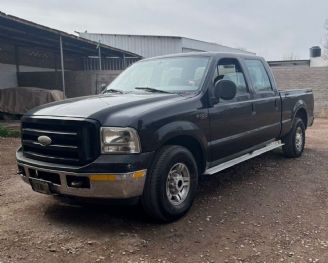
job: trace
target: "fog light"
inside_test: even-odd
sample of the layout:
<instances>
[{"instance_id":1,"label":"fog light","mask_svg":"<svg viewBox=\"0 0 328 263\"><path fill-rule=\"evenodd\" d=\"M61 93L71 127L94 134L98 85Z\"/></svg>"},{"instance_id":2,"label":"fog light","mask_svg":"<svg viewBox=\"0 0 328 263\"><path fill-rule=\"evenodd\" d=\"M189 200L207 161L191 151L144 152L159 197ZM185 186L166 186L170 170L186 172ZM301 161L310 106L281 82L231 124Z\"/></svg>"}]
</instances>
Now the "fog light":
<instances>
[{"instance_id":1,"label":"fog light","mask_svg":"<svg viewBox=\"0 0 328 263\"><path fill-rule=\"evenodd\" d=\"M67 184L69 187L78 188L90 188L90 182L88 177L84 176L67 175L66 178Z\"/></svg>"}]
</instances>

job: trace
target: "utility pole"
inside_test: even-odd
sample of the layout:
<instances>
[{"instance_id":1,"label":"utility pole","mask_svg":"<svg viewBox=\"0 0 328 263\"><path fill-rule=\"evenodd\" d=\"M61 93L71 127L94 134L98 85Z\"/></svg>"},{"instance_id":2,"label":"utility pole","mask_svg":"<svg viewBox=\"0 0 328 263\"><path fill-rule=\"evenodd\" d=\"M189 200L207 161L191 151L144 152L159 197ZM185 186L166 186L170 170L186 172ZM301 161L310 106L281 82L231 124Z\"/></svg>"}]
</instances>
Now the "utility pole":
<instances>
[{"instance_id":1,"label":"utility pole","mask_svg":"<svg viewBox=\"0 0 328 263\"><path fill-rule=\"evenodd\" d=\"M60 34L60 49L61 63L61 67L62 83L62 87L63 91L64 99L66 98L66 93L65 82L64 63L63 46L62 40L62 36Z\"/></svg>"},{"instance_id":2,"label":"utility pole","mask_svg":"<svg viewBox=\"0 0 328 263\"><path fill-rule=\"evenodd\" d=\"M98 50L99 64L99 70L102 70L102 66L101 53L100 40L99 41L99 42L97 46Z\"/></svg>"}]
</instances>

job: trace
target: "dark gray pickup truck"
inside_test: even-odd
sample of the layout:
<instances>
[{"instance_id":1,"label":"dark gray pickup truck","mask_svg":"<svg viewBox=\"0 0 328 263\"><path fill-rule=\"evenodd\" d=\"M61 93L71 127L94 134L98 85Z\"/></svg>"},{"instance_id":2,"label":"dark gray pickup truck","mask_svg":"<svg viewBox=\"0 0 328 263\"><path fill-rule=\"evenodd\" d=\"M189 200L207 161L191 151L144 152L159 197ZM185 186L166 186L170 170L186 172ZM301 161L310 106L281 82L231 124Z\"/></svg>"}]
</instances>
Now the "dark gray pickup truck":
<instances>
[{"instance_id":1,"label":"dark gray pickup truck","mask_svg":"<svg viewBox=\"0 0 328 263\"><path fill-rule=\"evenodd\" d=\"M139 200L146 212L156 219L167 221L177 219L186 213L191 206L196 193L199 178L204 174L214 174L222 170L276 148L281 147L286 157L299 157L303 153L305 142L305 129L313 124L313 95L311 90L297 90L279 91L268 65L261 57L227 53L189 53L184 54L146 59L134 64L121 74L99 95L69 99L39 107L25 114L22 119L22 147L17 150L18 173L35 191L67 198L120 199Z\"/></svg>"}]
</instances>

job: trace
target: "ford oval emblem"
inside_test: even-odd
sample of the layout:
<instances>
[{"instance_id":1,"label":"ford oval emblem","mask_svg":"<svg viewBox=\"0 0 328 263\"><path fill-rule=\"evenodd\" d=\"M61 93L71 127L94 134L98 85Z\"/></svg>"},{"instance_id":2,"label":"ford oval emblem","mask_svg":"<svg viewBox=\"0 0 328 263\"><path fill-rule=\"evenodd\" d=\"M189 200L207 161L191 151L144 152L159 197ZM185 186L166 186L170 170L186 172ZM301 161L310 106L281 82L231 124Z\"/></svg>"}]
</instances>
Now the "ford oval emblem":
<instances>
[{"instance_id":1,"label":"ford oval emblem","mask_svg":"<svg viewBox=\"0 0 328 263\"><path fill-rule=\"evenodd\" d=\"M51 138L47 136L41 135L43 136L39 136L37 140L38 140L38 141L42 146L46 146L51 144L52 142Z\"/></svg>"}]
</instances>

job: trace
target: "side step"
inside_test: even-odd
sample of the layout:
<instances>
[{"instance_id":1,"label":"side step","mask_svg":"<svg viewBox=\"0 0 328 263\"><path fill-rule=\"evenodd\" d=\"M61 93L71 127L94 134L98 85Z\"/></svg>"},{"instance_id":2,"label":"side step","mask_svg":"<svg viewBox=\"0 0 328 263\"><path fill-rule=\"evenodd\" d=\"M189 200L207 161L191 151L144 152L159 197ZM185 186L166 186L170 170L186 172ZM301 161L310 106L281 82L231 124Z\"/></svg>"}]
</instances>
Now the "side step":
<instances>
[{"instance_id":1,"label":"side step","mask_svg":"<svg viewBox=\"0 0 328 263\"><path fill-rule=\"evenodd\" d=\"M284 145L280 140L279 141L275 141L269 144L264 147L246 154L226 162L210 168L205 171L204 174L206 174L211 175L233 166L237 164L255 157L272 150L280 147Z\"/></svg>"}]
</instances>

